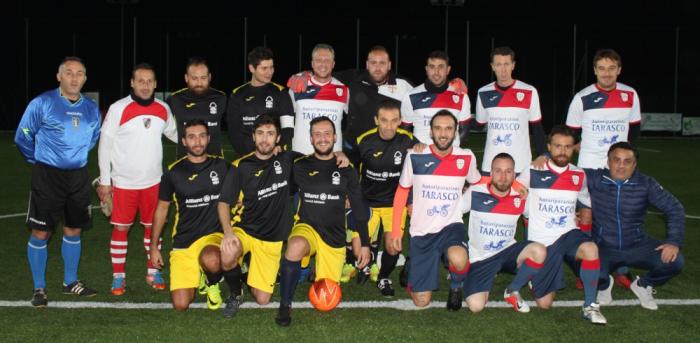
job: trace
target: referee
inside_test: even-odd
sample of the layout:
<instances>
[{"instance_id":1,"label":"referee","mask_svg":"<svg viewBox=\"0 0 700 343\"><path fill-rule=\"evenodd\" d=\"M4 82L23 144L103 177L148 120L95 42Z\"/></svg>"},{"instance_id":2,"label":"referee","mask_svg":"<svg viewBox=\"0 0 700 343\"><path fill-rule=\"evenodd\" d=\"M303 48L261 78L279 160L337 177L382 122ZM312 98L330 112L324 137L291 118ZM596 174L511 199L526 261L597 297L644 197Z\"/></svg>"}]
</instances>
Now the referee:
<instances>
[{"instance_id":1,"label":"referee","mask_svg":"<svg viewBox=\"0 0 700 343\"><path fill-rule=\"evenodd\" d=\"M101 120L100 113L95 102L83 96L80 91L87 79L85 66L79 57L66 57L59 66L57 76L59 87L39 95L29 103L20 121L14 140L26 161L33 165L29 206L26 223L31 232L27 248L27 254L34 284L34 292L31 304L36 307L46 307L47 303L45 274L48 254L47 241L62 216L64 225L61 251L64 263L63 293L84 296L94 296L97 292L87 287L77 276L81 252L81 230L90 228L91 222L89 197L91 190L87 167L88 153L95 145L99 136Z\"/></svg>"}]
</instances>

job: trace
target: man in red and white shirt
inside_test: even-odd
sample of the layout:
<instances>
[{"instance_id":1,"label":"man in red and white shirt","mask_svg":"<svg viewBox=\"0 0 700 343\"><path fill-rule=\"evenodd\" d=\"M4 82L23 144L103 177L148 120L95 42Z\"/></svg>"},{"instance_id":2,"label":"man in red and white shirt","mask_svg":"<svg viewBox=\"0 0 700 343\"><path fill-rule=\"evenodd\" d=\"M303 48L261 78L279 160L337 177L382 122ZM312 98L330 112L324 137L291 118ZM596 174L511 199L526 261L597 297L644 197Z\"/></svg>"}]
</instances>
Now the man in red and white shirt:
<instances>
[{"instance_id":1,"label":"man in red and white shirt","mask_svg":"<svg viewBox=\"0 0 700 343\"><path fill-rule=\"evenodd\" d=\"M457 119L447 110L440 110L430 120L432 144L424 152L414 152L409 150L404 162L393 204L392 229L388 243L396 251L401 251L401 223L409 192L413 192L413 206L409 230L410 234L411 257L409 263L408 284L413 303L419 307L425 307L430 303L433 291L438 288L438 276L440 260L447 265L451 276L449 296L447 303L447 310L458 310L462 307L463 283L469 269L468 253L461 208L462 190L466 183L473 184L479 181L482 176L478 173L476 158L472 151L453 146L458 124Z\"/></svg>"},{"instance_id":2,"label":"man in red and white shirt","mask_svg":"<svg viewBox=\"0 0 700 343\"><path fill-rule=\"evenodd\" d=\"M282 127L294 126L294 136L292 142L292 150L305 154L312 154L314 150L309 137L311 120L317 117L326 116L334 123L337 138L332 151L342 151L342 135L341 124L344 114L348 112L349 91L347 86L332 76L332 72L335 65L333 47L326 44L317 44L312 51L312 62L313 76L309 74L306 89L296 94L292 88L289 92L294 106L295 115L293 124L290 117L286 116L281 117ZM301 75L308 75L303 73Z\"/></svg>"},{"instance_id":3,"label":"man in red and white shirt","mask_svg":"<svg viewBox=\"0 0 700 343\"><path fill-rule=\"evenodd\" d=\"M477 126L482 127L488 123L487 136L482 164L482 174L489 175L492 160L497 154L505 152L514 157L516 174L521 173L530 163L532 156L530 145L530 133L533 134L538 159L545 160L545 136L542 124L539 98L537 90L532 86L519 80L513 79L512 73L515 68L515 53L510 47L497 47L491 53L491 68L496 77L495 81L479 89L477 94L476 109L476 120Z\"/></svg>"},{"instance_id":4,"label":"man in red and white shirt","mask_svg":"<svg viewBox=\"0 0 700 343\"><path fill-rule=\"evenodd\" d=\"M622 65L620 55L611 49L598 50L593 59L594 71L598 82L583 89L574 96L569 108L566 123L569 127L581 133L578 166L585 169L596 169L605 168L607 163L607 153L610 146L616 142L625 141L633 142L639 134L641 119L639 96L634 89L617 81Z\"/></svg>"},{"instance_id":5,"label":"man in red and white shirt","mask_svg":"<svg viewBox=\"0 0 700 343\"><path fill-rule=\"evenodd\" d=\"M164 135L177 144L177 131L175 122L170 109L166 103L154 98L156 80L154 68L147 64L139 64L133 69L131 83L132 91L130 95L119 100L110 106L102 127L98 153L100 173L98 192L101 201L106 201L109 197L113 197L113 209L110 222L114 225L111 238L110 251L113 273L112 295L122 295L125 291L125 268L128 230L134 221L137 210L140 215L140 221L144 228L144 246L148 255L150 245L152 220L158 199L159 185L162 173L162 161L163 149L160 136ZM148 257L148 268L146 280L153 288L160 290L165 289L166 285L158 269L154 267Z\"/></svg>"}]
</instances>

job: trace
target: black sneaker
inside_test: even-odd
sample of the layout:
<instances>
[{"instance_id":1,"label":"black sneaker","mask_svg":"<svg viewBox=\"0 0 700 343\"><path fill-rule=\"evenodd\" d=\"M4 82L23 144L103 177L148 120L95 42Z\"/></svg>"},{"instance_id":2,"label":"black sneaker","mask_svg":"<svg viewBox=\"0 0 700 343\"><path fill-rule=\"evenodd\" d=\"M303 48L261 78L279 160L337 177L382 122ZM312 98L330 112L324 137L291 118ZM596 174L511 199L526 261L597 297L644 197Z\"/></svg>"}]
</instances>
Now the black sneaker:
<instances>
[{"instance_id":1,"label":"black sneaker","mask_svg":"<svg viewBox=\"0 0 700 343\"><path fill-rule=\"evenodd\" d=\"M380 291L381 295L387 297L392 297L396 294L392 286L392 282L390 279L384 278L385 279L381 279L377 282L377 286Z\"/></svg>"},{"instance_id":2,"label":"black sneaker","mask_svg":"<svg viewBox=\"0 0 700 343\"><path fill-rule=\"evenodd\" d=\"M399 281L402 288L406 288L408 285L409 262L409 257L407 257L404 265L399 275Z\"/></svg>"},{"instance_id":3,"label":"black sneaker","mask_svg":"<svg viewBox=\"0 0 700 343\"><path fill-rule=\"evenodd\" d=\"M362 269L358 269L358 271L356 275L356 279L358 284L365 284L370 278L370 266L366 266Z\"/></svg>"},{"instance_id":4,"label":"black sneaker","mask_svg":"<svg viewBox=\"0 0 700 343\"><path fill-rule=\"evenodd\" d=\"M97 292L92 289L87 287L81 280L77 280L72 283L68 285L64 285L63 290L63 294L70 294L88 297L96 296Z\"/></svg>"},{"instance_id":5,"label":"black sneaker","mask_svg":"<svg viewBox=\"0 0 700 343\"><path fill-rule=\"evenodd\" d=\"M44 289L42 288L38 288L40 289L35 289L33 295L31 302L32 306L36 307L37 308L42 308L47 306L48 300L47 302L47 297Z\"/></svg>"},{"instance_id":6,"label":"black sneaker","mask_svg":"<svg viewBox=\"0 0 700 343\"><path fill-rule=\"evenodd\" d=\"M448 310L455 311L457 311L461 309L462 305L463 294L463 290L462 288L459 288L455 289L450 289L448 299L446 306Z\"/></svg>"},{"instance_id":7,"label":"black sneaker","mask_svg":"<svg viewBox=\"0 0 700 343\"><path fill-rule=\"evenodd\" d=\"M239 296L229 296L225 301L225 307L222 312L224 318L231 318L235 316L237 313L242 302L242 295L237 295Z\"/></svg>"},{"instance_id":8,"label":"black sneaker","mask_svg":"<svg viewBox=\"0 0 700 343\"><path fill-rule=\"evenodd\" d=\"M291 323L291 305L286 305L280 304L277 317L275 319L276 324L280 326L285 327L289 326Z\"/></svg>"}]
</instances>

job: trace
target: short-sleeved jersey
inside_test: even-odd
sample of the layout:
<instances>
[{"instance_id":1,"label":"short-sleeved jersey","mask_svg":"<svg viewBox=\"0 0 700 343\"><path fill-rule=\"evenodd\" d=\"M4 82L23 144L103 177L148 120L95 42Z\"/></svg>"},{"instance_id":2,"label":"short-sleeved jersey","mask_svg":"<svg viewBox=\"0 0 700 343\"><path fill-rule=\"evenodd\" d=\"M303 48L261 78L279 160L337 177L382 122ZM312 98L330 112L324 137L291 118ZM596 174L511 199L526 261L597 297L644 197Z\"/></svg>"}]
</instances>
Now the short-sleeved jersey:
<instances>
[{"instance_id":1,"label":"short-sleeved jersey","mask_svg":"<svg viewBox=\"0 0 700 343\"><path fill-rule=\"evenodd\" d=\"M286 239L291 229L292 219L290 200L292 181L293 154L289 152L282 152L266 160L260 160L253 152L231 163L233 166L226 178L219 201L234 206L238 200L242 200L242 206L235 208L232 220L232 226L240 227L249 235L264 241L281 241Z\"/></svg>"},{"instance_id":2,"label":"short-sleeved jersey","mask_svg":"<svg viewBox=\"0 0 700 343\"><path fill-rule=\"evenodd\" d=\"M420 153L409 152L403 167L398 186L405 188L413 188L413 207L409 233L413 237L439 232L446 226L453 223L462 223L461 199L463 194L463 188L466 182L473 184L479 181L481 176L477 169L477 164L475 156L471 150L454 147L449 155L442 157L434 153L435 146L430 144L430 148Z\"/></svg>"},{"instance_id":3,"label":"short-sleeved jersey","mask_svg":"<svg viewBox=\"0 0 700 343\"><path fill-rule=\"evenodd\" d=\"M209 143L207 147L207 153L211 155L218 155L223 156L222 145L222 120L226 107L227 100L225 93L213 88L209 88L205 94L198 95L187 88L183 88L171 94L166 101L170 107L177 124L178 137L182 138L185 132L184 128L186 123L193 120L203 120L207 125L210 137ZM177 149L177 158L185 156L187 152L185 147L178 140Z\"/></svg>"},{"instance_id":4,"label":"short-sleeved jersey","mask_svg":"<svg viewBox=\"0 0 700 343\"><path fill-rule=\"evenodd\" d=\"M335 158L328 160L320 160L313 155L308 155L295 160L293 172L294 181L299 189L299 207L296 214L297 222L308 224L316 230L325 243L334 248L344 247L346 239L345 212L345 206L346 196L349 200L358 225L356 229L367 241L367 221L369 217L367 208L362 201L362 196L357 173L354 167L339 168Z\"/></svg>"},{"instance_id":5,"label":"short-sleeved jersey","mask_svg":"<svg viewBox=\"0 0 700 343\"><path fill-rule=\"evenodd\" d=\"M343 140L342 136L341 123L344 115L348 110L349 88L333 77L329 82L323 85L316 84L311 78L308 82L306 90L300 93L295 93L289 89L289 93L293 102L295 115L294 128L294 136L292 142L292 150L305 154L310 154L314 152L313 146L310 141L310 124L311 120L317 117L324 116L328 117L334 123L337 139L334 146L334 151L342 151L342 144Z\"/></svg>"},{"instance_id":6,"label":"short-sleeved jersey","mask_svg":"<svg viewBox=\"0 0 700 343\"><path fill-rule=\"evenodd\" d=\"M450 111L457 119L460 125L467 123L471 118L470 109L471 107L469 97L465 94L460 94L446 89L441 92L432 92L427 89L425 83L416 87L407 93L402 102L401 109L403 125L413 125L413 135L421 142L427 144L431 144L430 131L430 121L436 112L444 109ZM455 139L453 144L456 148L460 144L459 139Z\"/></svg>"},{"instance_id":7,"label":"short-sleeved jersey","mask_svg":"<svg viewBox=\"0 0 700 343\"><path fill-rule=\"evenodd\" d=\"M361 160L360 169L360 177L362 190L365 201L371 207L391 207L404 161L407 155L407 150L413 147L416 142L410 132L398 128L396 135L390 140L384 140L380 136L376 127L360 135L357 139L357 143Z\"/></svg>"},{"instance_id":8,"label":"short-sleeved jersey","mask_svg":"<svg viewBox=\"0 0 700 343\"><path fill-rule=\"evenodd\" d=\"M482 170L490 172L492 158L502 152L508 153L515 159L515 171L518 173L527 168L532 159L529 135L529 123L534 123L542 120L538 92L534 87L521 81L516 81L504 91L493 82L479 89L477 96L476 109L476 121L480 124L488 124L487 135L482 163Z\"/></svg>"},{"instance_id":9,"label":"short-sleeved jersey","mask_svg":"<svg viewBox=\"0 0 700 343\"><path fill-rule=\"evenodd\" d=\"M583 169L571 164L564 168L551 165L551 161L547 161L545 169L539 170L531 167L525 169L518 178L518 181L529 189L526 209L526 213L529 217L528 232L528 239L548 246L555 242L558 238L571 230L578 229L575 220L577 206L590 208L591 204L587 186L586 175Z\"/></svg>"},{"instance_id":10,"label":"short-sleeved jersey","mask_svg":"<svg viewBox=\"0 0 700 343\"><path fill-rule=\"evenodd\" d=\"M282 117L293 117L294 111L291 101L283 86L272 82L258 87L254 86L249 82L232 91L229 101L227 112L227 125L229 138L233 147L240 156L245 155L255 150L255 145L252 139L254 121L259 115L266 114L280 121L281 128L292 127L292 123L286 126Z\"/></svg>"},{"instance_id":11,"label":"short-sleeved jersey","mask_svg":"<svg viewBox=\"0 0 700 343\"><path fill-rule=\"evenodd\" d=\"M601 90L596 84L588 86L575 95L569 107L566 123L567 126L581 130L581 146L577 165L582 168L589 168L596 169L605 167L607 163L607 153L610 146L615 143L628 140L629 125L639 123L641 119L639 96L633 88L621 83L617 83L616 88L610 91Z\"/></svg>"},{"instance_id":12,"label":"short-sleeved jersey","mask_svg":"<svg viewBox=\"0 0 700 343\"><path fill-rule=\"evenodd\" d=\"M174 201L176 205L176 218L172 229L173 248L182 249L188 247L199 238L215 232L223 232L218 219L218 199L229 168L229 163L217 156L210 155L204 163L192 163L187 158L183 158L171 164L168 171L162 175L159 191L159 199L163 201Z\"/></svg>"},{"instance_id":13,"label":"short-sleeved jersey","mask_svg":"<svg viewBox=\"0 0 700 343\"><path fill-rule=\"evenodd\" d=\"M524 211L527 202L522 199L517 191L511 189L509 194L502 197L491 192L488 184L479 184L471 187L465 192L462 202L462 212L470 211L468 230L469 239L468 244L470 263L474 263L491 257L516 243L515 234L519 217Z\"/></svg>"}]
</instances>

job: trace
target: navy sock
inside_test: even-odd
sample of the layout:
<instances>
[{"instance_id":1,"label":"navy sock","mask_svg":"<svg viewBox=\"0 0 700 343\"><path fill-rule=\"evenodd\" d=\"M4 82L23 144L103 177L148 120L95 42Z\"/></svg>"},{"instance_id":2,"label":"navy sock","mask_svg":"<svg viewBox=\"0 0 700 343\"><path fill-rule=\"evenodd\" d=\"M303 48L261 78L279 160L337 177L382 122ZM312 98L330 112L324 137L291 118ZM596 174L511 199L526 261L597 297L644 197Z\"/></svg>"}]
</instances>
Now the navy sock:
<instances>
[{"instance_id":1,"label":"navy sock","mask_svg":"<svg viewBox=\"0 0 700 343\"><path fill-rule=\"evenodd\" d=\"M294 293L301 270L301 261L290 261L283 257L280 267L281 276L280 281L281 305L291 305L293 298Z\"/></svg>"},{"instance_id":2,"label":"navy sock","mask_svg":"<svg viewBox=\"0 0 700 343\"><path fill-rule=\"evenodd\" d=\"M451 265L449 266L450 278L450 288L453 289L463 288L463 284L467 276L468 271L470 266L468 260L467 263L462 270L458 270Z\"/></svg>"},{"instance_id":3,"label":"navy sock","mask_svg":"<svg viewBox=\"0 0 700 343\"><path fill-rule=\"evenodd\" d=\"M532 260L528 258L521 265L518 269L515 277L506 289L508 293L520 290L533 276L539 272L543 265Z\"/></svg>"},{"instance_id":4,"label":"navy sock","mask_svg":"<svg viewBox=\"0 0 700 343\"><path fill-rule=\"evenodd\" d=\"M45 274L48 254L47 247L47 240L42 240L30 235L27 247L27 254L33 279L34 287L35 289L46 288Z\"/></svg>"},{"instance_id":5,"label":"navy sock","mask_svg":"<svg viewBox=\"0 0 700 343\"><path fill-rule=\"evenodd\" d=\"M593 260L582 260L580 270L580 276L584 286L584 307L588 306L592 303L596 301L597 292L598 288L598 280L600 272L600 261L598 258Z\"/></svg>"},{"instance_id":6,"label":"navy sock","mask_svg":"<svg viewBox=\"0 0 700 343\"><path fill-rule=\"evenodd\" d=\"M78 279L77 275L81 252L81 240L80 235L74 236L67 236L63 236L61 251L64 263L64 284L69 285Z\"/></svg>"}]
</instances>

